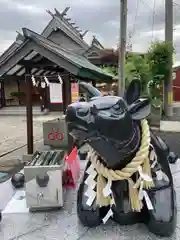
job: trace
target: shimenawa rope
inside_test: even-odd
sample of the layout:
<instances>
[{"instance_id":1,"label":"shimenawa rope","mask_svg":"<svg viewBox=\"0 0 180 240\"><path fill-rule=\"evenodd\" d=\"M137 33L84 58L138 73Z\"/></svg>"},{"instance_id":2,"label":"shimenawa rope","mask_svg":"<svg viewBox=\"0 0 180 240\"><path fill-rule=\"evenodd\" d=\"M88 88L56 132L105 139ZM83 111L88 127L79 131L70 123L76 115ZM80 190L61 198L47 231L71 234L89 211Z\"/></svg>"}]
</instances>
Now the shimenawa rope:
<instances>
[{"instance_id":1,"label":"shimenawa rope","mask_svg":"<svg viewBox=\"0 0 180 240\"><path fill-rule=\"evenodd\" d=\"M104 196L103 191L108 183L110 188L111 187L109 183L113 181L127 180L129 187L129 198L132 210L135 211L141 211L142 207L142 198L138 195L140 195L140 189L148 189L153 187L153 182L151 174L150 159L149 160L150 137L150 133L149 126L147 120L141 120L141 128L142 132L141 141L140 147L135 156L130 163L126 165L126 167L120 170L114 170L106 168L100 160L98 156L92 148L89 157L90 155L90 160L94 168L97 172L98 176L97 175L96 196L96 204L101 207L110 205L114 204L111 193L109 196ZM136 182L133 181L131 177L136 173Z\"/></svg>"}]
</instances>

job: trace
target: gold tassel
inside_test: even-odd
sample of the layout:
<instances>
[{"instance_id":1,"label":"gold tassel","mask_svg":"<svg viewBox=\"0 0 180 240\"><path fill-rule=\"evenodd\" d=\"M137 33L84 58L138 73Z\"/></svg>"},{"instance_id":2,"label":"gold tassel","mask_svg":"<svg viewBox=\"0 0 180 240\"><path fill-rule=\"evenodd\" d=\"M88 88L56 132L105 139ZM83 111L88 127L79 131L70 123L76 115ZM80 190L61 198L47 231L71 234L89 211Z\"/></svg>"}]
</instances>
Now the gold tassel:
<instances>
[{"instance_id":1,"label":"gold tassel","mask_svg":"<svg viewBox=\"0 0 180 240\"><path fill-rule=\"evenodd\" d=\"M142 206L142 202L139 198L139 193L137 188L135 186L134 188L134 183L132 179L128 179L129 191L129 198L132 210L133 211L135 211L140 212L142 208L143 204Z\"/></svg>"},{"instance_id":2,"label":"gold tassel","mask_svg":"<svg viewBox=\"0 0 180 240\"><path fill-rule=\"evenodd\" d=\"M105 206L109 206L111 202L111 197L104 197L103 192L104 187L105 187L107 182L106 181L106 180L102 175L98 174L97 180L97 184L96 186L97 188L96 193L97 191L96 200L96 204L100 207Z\"/></svg>"},{"instance_id":3,"label":"gold tassel","mask_svg":"<svg viewBox=\"0 0 180 240\"><path fill-rule=\"evenodd\" d=\"M144 161L142 169L143 173L147 175L151 178L152 178L151 169L149 157L147 157ZM148 181L144 180L143 183L144 181L143 186L143 188L148 189L152 188L154 186L153 179L152 181Z\"/></svg>"}]
</instances>

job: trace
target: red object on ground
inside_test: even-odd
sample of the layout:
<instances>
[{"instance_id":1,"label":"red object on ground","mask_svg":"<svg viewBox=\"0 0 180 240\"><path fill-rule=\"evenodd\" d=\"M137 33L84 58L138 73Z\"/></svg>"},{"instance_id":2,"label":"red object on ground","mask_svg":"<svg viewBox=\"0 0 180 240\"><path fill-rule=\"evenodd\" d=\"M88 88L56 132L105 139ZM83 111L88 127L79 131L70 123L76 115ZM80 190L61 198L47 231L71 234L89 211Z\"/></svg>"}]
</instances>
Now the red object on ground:
<instances>
[{"instance_id":1,"label":"red object on ground","mask_svg":"<svg viewBox=\"0 0 180 240\"><path fill-rule=\"evenodd\" d=\"M77 147L74 147L72 151L69 155L70 156L65 156L65 160L64 158L65 164L65 169L63 173L63 186L67 188L75 188L79 177L80 171L80 166L79 162L78 153Z\"/></svg>"}]
</instances>

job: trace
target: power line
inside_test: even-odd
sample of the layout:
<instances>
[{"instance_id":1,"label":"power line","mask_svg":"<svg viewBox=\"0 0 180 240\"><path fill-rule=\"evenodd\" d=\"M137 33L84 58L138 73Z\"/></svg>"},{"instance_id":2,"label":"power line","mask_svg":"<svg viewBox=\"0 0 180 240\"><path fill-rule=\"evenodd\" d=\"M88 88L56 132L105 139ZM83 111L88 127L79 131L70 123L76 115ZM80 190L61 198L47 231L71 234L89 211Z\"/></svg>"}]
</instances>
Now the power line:
<instances>
[{"instance_id":1,"label":"power line","mask_svg":"<svg viewBox=\"0 0 180 240\"><path fill-rule=\"evenodd\" d=\"M134 21L132 33L132 39L135 33L136 24L137 20L138 12L140 0L137 0L136 7L136 9Z\"/></svg>"},{"instance_id":2,"label":"power line","mask_svg":"<svg viewBox=\"0 0 180 240\"><path fill-rule=\"evenodd\" d=\"M180 4L176 3L177 2L173 2L173 5L179 8L180 10Z\"/></svg>"},{"instance_id":3,"label":"power line","mask_svg":"<svg viewBox=\"0 0 180 240\"><path fill-rule=\"evenodd\" d=\"M180 12L180 5L174 2L173 3L174 9ZM175 24L173 25L176 25L176 16L178 16L176 11L174 11L174 18ZM176 30L176 28L173 29Z\"/></svg>"},{"instance_id":4,"label":"power line","mask_svg":"<svg viewBox=\"0 0 180 240\"><path fill-rule=\"evenodd\" d=\"M165 18L163 18L156 13L154 13L154 11L147 3L142 0L140 0L143 5L150 10L153 14L164 22L165 20Z\"/></svg>"},{"instance_id":5,"label":"power line","mask_svg":"<svg viewBox=\"0 0 180 240\"><path fill-rule=\"evenodd\" d=\"M155 22L155 18L156 10L155 12L156 5L156 1L154 0L153 11L153 16L152 29L152 40L153 42L154 34L154 30Z\"/></svg>"},{"instance_id":6,"label":"power line","mask_svg":"<svg viewBox=\"0 0 180 240\"><path fill-rule=\"evenodd\" d=\"M137 0L136 2L136 6L135 15L133 23L132 31L129 32L128 40L127 47L128 51L132 51L132 40L135 33L137 18L138 14L139 4L140 0Z\"/></svg>"}]
</instances>

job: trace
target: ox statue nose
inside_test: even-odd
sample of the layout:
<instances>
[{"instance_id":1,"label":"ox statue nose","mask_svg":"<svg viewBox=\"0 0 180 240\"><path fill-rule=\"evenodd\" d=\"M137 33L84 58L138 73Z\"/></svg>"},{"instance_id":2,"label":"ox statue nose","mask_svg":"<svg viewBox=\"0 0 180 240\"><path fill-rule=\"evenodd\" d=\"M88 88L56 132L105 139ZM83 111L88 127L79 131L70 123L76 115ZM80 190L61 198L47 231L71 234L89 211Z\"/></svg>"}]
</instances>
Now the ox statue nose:
<instances>
[{"instance_id":1,"label":"ox statue nose","mask_svg":"<svg viewBox=\"0 0 180 240\"><path fill-rule=\"evenodd\" d=\"M67 124L69 122L75 122L80 116L80 118L85 116L87 113L89 109L89 104L88 106L87 102L76 102L71 104L67 107L66 114L66 120Z\"/></svg>"}]
</instances>

